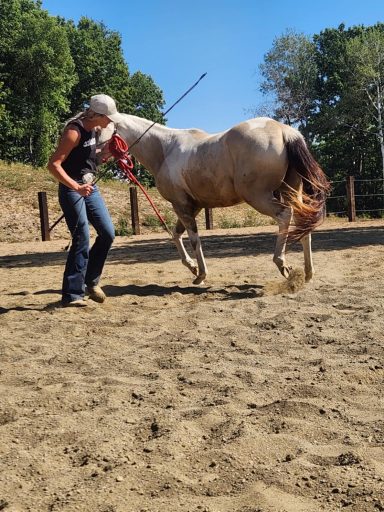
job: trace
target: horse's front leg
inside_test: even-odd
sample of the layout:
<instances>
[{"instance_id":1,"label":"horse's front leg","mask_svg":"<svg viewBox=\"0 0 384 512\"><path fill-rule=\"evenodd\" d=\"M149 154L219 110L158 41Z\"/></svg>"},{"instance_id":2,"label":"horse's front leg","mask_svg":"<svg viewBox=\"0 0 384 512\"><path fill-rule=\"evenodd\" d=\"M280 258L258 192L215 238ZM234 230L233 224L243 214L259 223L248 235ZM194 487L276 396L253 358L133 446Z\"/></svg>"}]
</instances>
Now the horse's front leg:
<instances>
[{"instance_id":1,"label":"horse's front leg","mask_svg":"<svg viewBox=\"0 0 384 512\"><path fill-rule=\"evenodd\" d=\"M203 283L208 273L206 264L202 249L201 241L198 232L196 223L194 220L194 227L191 229L187 229L188 235L195 254L198 266L198 273L196 278L192 283L196 285Z\"/></svg>"},{"instance_id":2,"label":"horse's front leg","mask_svg":"<svg viewBox=\"0 0 384 512\"><path fill-rule=\"evenodd\" d=\"M197 274L193 284L201 284L206 277L208 272L203 253L200 238L198 234L197 224L195 218L200 209L184 207L179 207L174 205L174 209L178 217L181 224L186 228L197 262ZM183 262L182 248L181 235L178 242L180 247L179 252L182 258L183 264L187 266L194 273L192 269L188 266L187 259ZM181 226L179 224L179 230L181 230ZM184 253L188 256L184 248ZM177 229L178 223L177 224L175 230Z\"/></svg>"},{"instance_id":3,"label":"horse's front leg","mask_svg":"<svg viewBox=\"0 0 384 512\"><path fill-rule=\"evenodd\" d=\"M185 230L185 227L179 218L173 231L173 240L177 248L179 254L181 258L182 264L185 266L196 276L198 275L198 268L196 264L187 252L184 246L182 236Z\"/></svg>"}]
</instances>

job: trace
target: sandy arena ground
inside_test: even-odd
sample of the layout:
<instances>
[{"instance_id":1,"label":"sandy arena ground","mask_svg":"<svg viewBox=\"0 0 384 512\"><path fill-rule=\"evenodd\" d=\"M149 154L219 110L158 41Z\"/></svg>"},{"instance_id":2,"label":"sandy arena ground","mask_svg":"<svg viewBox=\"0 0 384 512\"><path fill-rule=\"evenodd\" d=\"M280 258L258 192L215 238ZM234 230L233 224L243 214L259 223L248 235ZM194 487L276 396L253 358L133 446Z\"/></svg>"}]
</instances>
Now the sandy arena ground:
<instances>
[{"instance_id":1,"label":"sandy arena ground","mask_svg":"<svg viewBox=\"0 0 384 512\"><path fill-rule=\"evenodd\" d=\"M0 510L7 512L302 512L331 511L384 512L384 221L326 224L314 234L315 280L303 286L301 270L294 273L294 279L285 282L272 262L275 227L203 232L203 244L210 273L205 285L193 287L191 274L179 262L175 247L161 234L116 239L102 281L109 300L103 305L92 303L82 310L58 307L66 241L0 243L0 406ZM302 252L296 246L288 256L294 269L302 269Z\"/></svg>"}]
</instances>

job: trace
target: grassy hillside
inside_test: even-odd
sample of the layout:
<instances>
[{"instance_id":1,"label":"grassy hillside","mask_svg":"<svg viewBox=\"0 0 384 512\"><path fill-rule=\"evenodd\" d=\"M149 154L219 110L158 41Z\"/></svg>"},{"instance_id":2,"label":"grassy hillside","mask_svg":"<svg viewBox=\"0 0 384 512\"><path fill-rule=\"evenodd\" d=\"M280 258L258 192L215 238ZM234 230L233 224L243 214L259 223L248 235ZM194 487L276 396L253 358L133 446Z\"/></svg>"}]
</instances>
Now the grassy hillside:
<instances>
[{"instance_id":1,"label":"grassy hillside","mask_svg":"<svg viewBox=\"0 0 384 512\"><path fill-rule=\"evenodd\" d=\"M0 203L1 207L0 226L0 242L32 241L40 239L40 226L38 202L38 192L43 191L47 192L50 226L62 214L57 199L57 184L46 168L34 168L30 166L19 164L10 164L0 161ZM114 181L105 182L98 183L112 216L117 233L121 235L132 235L130 213L129 189L127 184ZM248 205L239 205L231 208L217 209L213 211L214 228L244 227L269 224L272 220L259 214ZM142 233L163 231L152 208L143 194L138 189L139 203L139 216ZM171 205L160 196L156 189L150 189L148 192L170 227L175 223L175 217ZM54 228L50 235L52 239L68 238L68 233L64 220ZM198 217L199 228L204 229L205 225L204 211Z\"/></svg>"}]
</instances>

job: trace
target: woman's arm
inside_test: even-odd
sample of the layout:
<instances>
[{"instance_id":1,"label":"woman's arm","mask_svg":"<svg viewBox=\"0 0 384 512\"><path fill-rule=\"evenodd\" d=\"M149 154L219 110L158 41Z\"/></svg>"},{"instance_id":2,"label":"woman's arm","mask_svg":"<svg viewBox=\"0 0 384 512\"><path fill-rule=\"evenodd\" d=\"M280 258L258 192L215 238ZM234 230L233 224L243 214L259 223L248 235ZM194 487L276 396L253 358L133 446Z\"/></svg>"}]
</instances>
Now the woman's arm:
<instances>
[{"instance_id":1,"label":"woman's arm","mask_svg":"<svg viewBox=\"0 0 384 512\"><path fill-rule=\"evenodd\" d=\"M51 157L48 164L48 168L51 174L61 183L77 192L82 196L89 196L93 190L93 186L89 184L80 185L68 175L62 166L62 164L66 159L70 153L79 143L81 137L79 131L75 128L68 127L64 132L55 151Z\"/></svg>"}]
</instances>

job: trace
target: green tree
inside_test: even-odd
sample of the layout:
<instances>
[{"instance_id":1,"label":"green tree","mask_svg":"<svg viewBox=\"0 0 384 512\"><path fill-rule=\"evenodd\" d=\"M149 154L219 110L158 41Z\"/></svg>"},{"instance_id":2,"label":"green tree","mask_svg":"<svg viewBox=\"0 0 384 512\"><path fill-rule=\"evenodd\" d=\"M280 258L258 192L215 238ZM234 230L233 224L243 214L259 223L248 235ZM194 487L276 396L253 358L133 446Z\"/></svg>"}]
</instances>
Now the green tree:
<instances>
[{"instance_id":1,"label":"green tree","mask_svg":"<svg viewBox=\"0 0 384 512\"><path fill-rule=\"evenodd\" d=\"M0 82L0 121L2 121L2 120L5 115L5 105L4 101L6 96L6 94L4 90L4 83L2 82Z\"/></svg>"},{"instance_id":2,"label":"green tree","mask_svg":"<svg viewBox=\"0 0 384 512\"><path fill-rule=\"evenodd\" d=\"M297 125L305 132L309 116L314 104L317 70L314 45L307 36L288 30L284 35L275 39L272 48L264 57L264 63L260 65L260 70L264 80L261 85L261 91L265 94L272 94L275 100L274 117L289 124Z\"/></svg>"},{"instance_id":3,"label":"green tree","mask_svg":"<svg viewBox=\"0 0 384 512\"><path fill-rule=\"evenodd\" d=\"M359 109L363 109L365 113L364 118L358 117L357 122L365 121L361 129L376 135L380 147L382 176L384 180L384 25L379 25L368 29L358 36L348 41L346 48L346 52L349 74L349 87L347 88L343 99L348 107L355 103L359 104Z\"/></svg>"},{"instance_id":4,"label":"green tree","mask_svg":"<svg viewBox=\"0 0 384 512\"><path fill-rule=\"evenodd\" d=\"M120 111L148 118L157 122L165 123L160 110L164 103L162 92L149 75L144 74L139 71L131 75L123 56L121 36L117 32L109 30L103 23L99 23L83 16L76 27L71 21L66 23L67 30L78 81L71 93L71 107L72 113L81 110L92 94L103 93L108 94L115 98Z\"/></svg>"},{"instance_id":5,"label":"green tree","mask_svg":"<svg viewBox=\"0 0 384 512\"><path fill-rule=\"evenodd\" d=\"M165 123L164 117L160 109L162 109L164 105L163 93L150 76L138 71L130 77L129 83L130 89L130 97L133 107L130 111L131 114L146 118L161 124Z\"/></svg>"},{"instance_id":6,"label":"green tree","mask_svg":"<svg viewBox=\"0 0 384 512\"><path fill-rule=\"evenodd\" d=\"M65 32L55 19L40 8L40 2L35 3L27 0L11 0L5 9L2 2L1 25L9 25L7 30L10 40L1 46L1 79L4 83L4 123L6 128L0 136L0 146L2 150L2 157L30 162L36 165L43 165L47 159L57 134L58 118L68 107L68 94L75 81L74 68Z\"/></svg>"},{"instance_id":7,"label":"green tree","mask_svg":"<svg viewBox=\"0 0 384 512\"><path fill-rule=\"evenodd\" d=\"M357 69L356 65L362 56L360 40L365 40L365 35L372 27L357 26L346 29L344 25L340 25L337 29L327 29L314 36L318 69L317 94L317 103L318 107L311 117L311 129L316 135L317 146L315 147L319 160L326 169L328 174L336 181L344 179L348 175L368 179L377 178L377 170L380 165L380 153L375 128L370 110L367 106L367 97L363 90L361 76ZM363 195L363 190L359 190L358 194Z\"/></svg>"},{"instance_id":8,"label":"green tree","mask_svg":"<svg viewBox=\"0 0 384 512\"><path fill-rule=\"evenodd\" d=\"M44 165L53 149L63 121L72 114L82 109L84 103L94 94L103 92L116 98L119 111L143 116L160 123L165 121L160 110L164 104L162 92L150 77L138 71L131 77L121 49L121 37L117 32L109 30L105 25L84 17L77 25L60 17L51 17L41 6L41 0L2 0L0 4L0 108L0 117L3 129L0 133L0 158L31 163L35 165Z\"/></svg>"},{"instance_id":9,"label":"green tree","mask_svg":"<svg viewBox=\"0 0 384 512\"><path fill-rule=\"evenodd\" d=\"M2 127L0 134L0 157L12 159L12 157L20 154L18 140L18 136L22 130L19 126L19 120L12 115L13 92L12 89L13 67L15 56L14 48L16 40L22 29L22 16L26 12L36 9L35 3L31 0L21 2L20 0L10 0L0 2L0 32L2 36L0 39L0 79L1 83Z\"/></svg>"},{"instance_id":10,"label":"green tree","mask_svg":"<svg viewBox=\"0 0 384 512\"><path fill-rule=\"evenodd\" d=\"M75 65L75 70L78 80L71 93L71 113L82 110L84 104L92 95L100 93L108 94L115 98L121 111L127 111L133 108L129 93L129 74L128 67L124 59L121 47L121 37L117 32L109 30L103 23L99 23L83 16L76 27L72 21L66 22L66 27L72 55Z\"/></svg>"},{"instance_id":11,"label":"green tree","mask_svg":"<svg viewBox=\"0 0 384 512\"><path fill-rule=\"evenodd\" d=\"M360 164L360 147L365 143L362 131L355 126L354 118L358 118L356 111L356 104L346 107L346 103L342 101L349 86L348 73L348 64L346 56L346 49L348 40L356 36L360 31L360 27L346 30L343 24L336 29L326 29L319 34L314 36L314 42L316 46L316 57L318 72L316 87L316 101L317 107L312 116L310 124L317 144L315 148L318 157L330 176L337 180L342 179L348 174L356 172Z\"/></svg>"},{"instance_id":12,"label":"green tree","mask_svg":"<svg viewBox=\"0 0 384 512\"><path fill-rule=\"evenodd\" d=\"M343 24L336 29L327 29L313 36L312 42L305 37L289 32L284 36L275 40L273 47L265 56L265 61L261 68L265 80L262 85L262 91L267 94L274 93L276 102L275 115L278 119L297 125L309 140L318 160L334 182L336 188L334 195L345 194L344 178L349 174L361 179L357 185L360 204L360 209L372 210L376 208L372 194L381 194L383 189L368 190L366 183L384 173L384 129L383 125L384 65L384 25L380 23L372 27L356 26L346 29ZM337 210L346 209L340 206Z\"/></svg>"}]
</instances>

